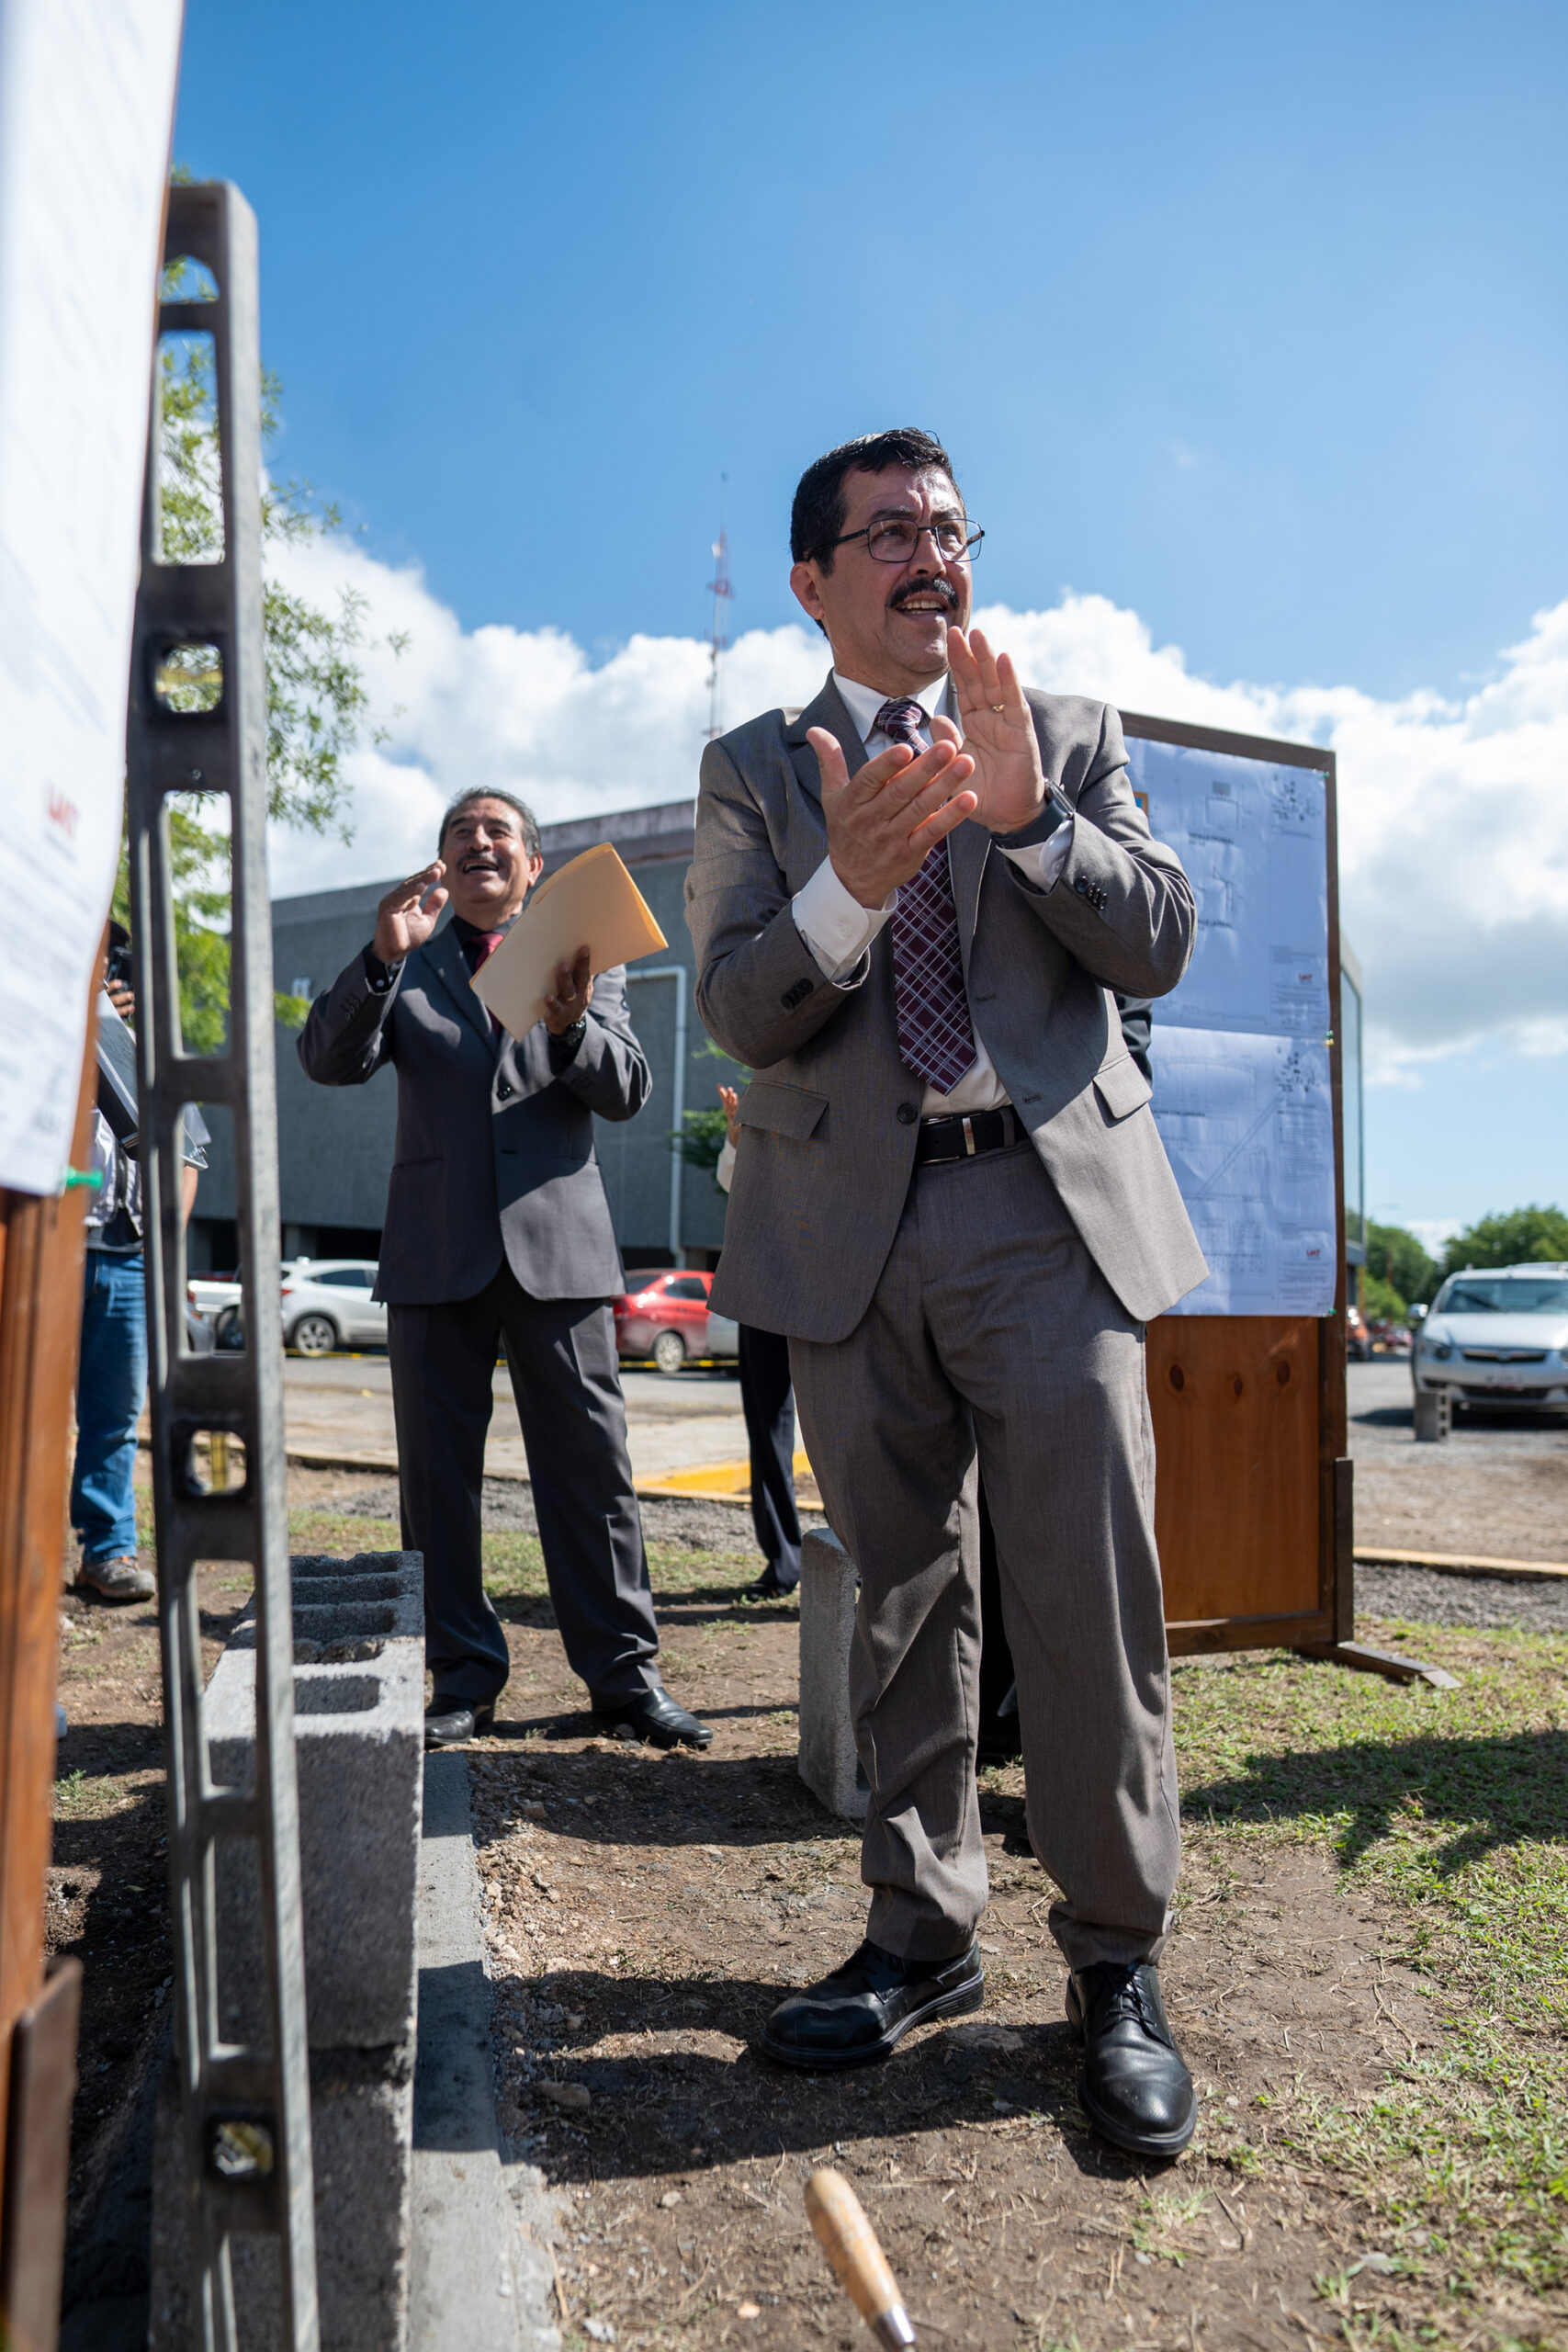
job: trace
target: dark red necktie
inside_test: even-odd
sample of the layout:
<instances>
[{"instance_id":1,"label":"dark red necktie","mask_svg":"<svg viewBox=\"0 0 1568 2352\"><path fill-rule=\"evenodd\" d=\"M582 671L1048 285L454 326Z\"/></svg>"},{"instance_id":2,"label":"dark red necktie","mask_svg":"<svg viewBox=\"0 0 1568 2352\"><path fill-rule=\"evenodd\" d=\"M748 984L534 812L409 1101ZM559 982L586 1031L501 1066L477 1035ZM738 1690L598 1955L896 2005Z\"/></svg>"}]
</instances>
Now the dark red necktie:
<instances>
[{"instance_id":1,"label":"dark red necktie","mask_svg":"<svg viewBox=\"0 0 1568 2352\"><path fill-rule=\"evenodd\" d=\"M483 933L475 933L468 944L471 956L471 973L475 978L506 935L504 931L498 930ZM498 1034L499 1025L493 1013L486 1008L488 1022L492 1037Z\"/></svg>"},{"instance_id":2,"label":"dark red necktie","mask_svg":"<svg viewBox=\"0 0 1568 2352\"><path fill-rule=\"evenodd\" d=\"M946 840L933 846L915 877L900 887L890 924L895 965L897 1025L901 1059L907 1068L942 1094L950 1093L976 1058L964 985L956 910L952 888ZM918 701L904 696L883 703L873 729L920 752L919 729L927 715Z\"/></svg>"}]
</instances>

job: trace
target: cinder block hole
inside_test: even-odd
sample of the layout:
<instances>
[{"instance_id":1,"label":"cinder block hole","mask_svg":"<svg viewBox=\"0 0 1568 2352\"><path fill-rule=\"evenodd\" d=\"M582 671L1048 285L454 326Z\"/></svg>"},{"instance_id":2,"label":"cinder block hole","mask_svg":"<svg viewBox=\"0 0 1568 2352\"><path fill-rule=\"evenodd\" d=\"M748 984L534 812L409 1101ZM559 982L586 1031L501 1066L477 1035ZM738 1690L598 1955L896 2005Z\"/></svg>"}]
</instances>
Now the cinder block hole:
<instances>
[{"instance_id":1,"label":"cinder block hole","mask_svg":"<svg viewBox=\"0 0 1568 2352\"><path fill-rule=\"evenodd\" d=\"M294 1681L294 1700L296 1715L320 1715L370 1712L378 1702L381 1693L381 1683L376 1676L307 1672L296 1671Z\"/></svg>"},{"instance_id":2,"label":"cinder block hole","mask_svg":"<svg viewBox=\"0 0 1568 2352\"><path fill-rule=\"evenodd\" d=\"M338 1640L389 1634L393 1629L395 1612L390 1606L362 1607L353 1603L334 1606L303 1607L295 1610L295 1623L302 1637L321 1640Z\"/></svg>"},{"instance_id":3,"label":"cinder block hole","mask_svg":"<svg viewBox=\"0 0 1568 2352\"><path fill-rule=\"evenodd\" d=\"M346 1577L336 1578L323 1576L308 1578L296 1577L293 1581L299 1604L303 1607L384 1602L395 1602L401 1595L402 1588L397 1579L385 1577ZM326 1589L319 1592L311 1587Z\"/></svg>"}]
</instances>

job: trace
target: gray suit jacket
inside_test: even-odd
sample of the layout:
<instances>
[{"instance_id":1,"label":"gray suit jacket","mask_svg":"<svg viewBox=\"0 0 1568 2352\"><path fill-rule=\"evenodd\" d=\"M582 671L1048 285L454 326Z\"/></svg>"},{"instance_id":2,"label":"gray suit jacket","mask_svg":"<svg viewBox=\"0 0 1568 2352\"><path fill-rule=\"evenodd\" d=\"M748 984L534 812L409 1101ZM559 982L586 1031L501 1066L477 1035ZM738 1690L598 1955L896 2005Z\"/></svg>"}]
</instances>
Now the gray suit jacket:
<instances>
[{"instance_id":1,"label":"gray suit jacket","mask_svg":"<svg viewBox=\"0 0 1568 2352\"><path fill-rule=\"evenodd\" d=\"M794 922L790 901L828 854L818 766L806 730L820 725L838 737L852 774L865 763L865 752L831 679L799 715L773 710L707 747L685 903L698 968L697 1001L707 1028L725 1051L756 1070L745 1095L715 1308L752 1325L821 1342L845 1338L864 1313L896 1233L912 1171L921 1088L898 1057L889 930L840 984L826 980ZM1182 978L1196 928L1192 893L1176 854L1154 841L1127 781L1120 719L1106 705L1030 692L1052 800L1016 842L1043 839L1070 809L1078 819L1064 869L1049 894L1033 890L976 823L960 824L949 842L970 1012L1010 1099L1091 1255L1129 1313L1143 1321L1163 1312L1207 1273L1148 1106L1151 1089L1123 1044L1112 991L1159 997Z\"/></svg>"},{"instance_id":2,"label":"gray suit jacket","mask_svg":"<svg viewBox=\"0 0 1568 2352\"><path fill-rule=\"evenodd\" d=\"M543 1021L519 1041L491 1035L487 1012L474 993L460 944L449 923L406 960L393 987L383 995L371 989L359 955L315 1001L297 1044L305 1072L319 1083L363 1084L389 1063L398 1071L399 1114L376 1295L393 1304L432 1304L472 1297L506 1261L525 1291L538 1298L607 1297L624 1287L620 1258L593 1143L592 1115L625 1121L638 1112L649 1093L649 1067L628 1020L624 967L596 977L584 1037L573 1060L558 1076L552 1072Z\"/></svg>"}]
</instances>

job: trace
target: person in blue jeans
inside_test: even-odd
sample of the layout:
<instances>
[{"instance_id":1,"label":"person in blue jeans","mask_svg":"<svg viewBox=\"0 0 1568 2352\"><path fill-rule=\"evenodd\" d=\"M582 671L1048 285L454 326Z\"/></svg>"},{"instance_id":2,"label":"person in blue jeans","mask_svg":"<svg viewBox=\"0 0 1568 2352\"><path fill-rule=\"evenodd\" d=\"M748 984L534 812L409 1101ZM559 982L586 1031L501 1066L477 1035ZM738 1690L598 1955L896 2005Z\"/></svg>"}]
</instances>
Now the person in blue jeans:
<instances>
[{"instance_id":1,"label":"person in blue jeans","mask_svg":"<svg viewBox=\"0 0 1568 2352\"><path fill-rule=\"evenodd\" d=\"M148 1365L140 1166L121 1149L103 1112L96 1111L92 1166L104 1178L100 1191L89 1196L77 1393L77 1438L71 1498L71 1523L82 1544L75 1590L115 1604L144 1600L154 1595L154 1576L138 1561L133 1480L138 1423L146 1395ZM188 1218L200 1168L206 1165L204 1125L187 1112L182 1208ZM117 984L99 993L100 1029L134 1009L130 989Z\"/></svg>"}]
</instances>

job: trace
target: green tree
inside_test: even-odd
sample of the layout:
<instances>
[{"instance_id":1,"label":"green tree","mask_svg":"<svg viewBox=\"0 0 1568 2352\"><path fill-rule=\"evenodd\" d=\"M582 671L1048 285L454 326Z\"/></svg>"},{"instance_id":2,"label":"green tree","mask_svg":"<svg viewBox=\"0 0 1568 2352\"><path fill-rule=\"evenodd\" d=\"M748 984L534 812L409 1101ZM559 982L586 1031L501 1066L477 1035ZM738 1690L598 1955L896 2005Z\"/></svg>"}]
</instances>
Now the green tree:
<instances>
[{"instance_id":1,"label":"green tree","mask_svg":"<svg viewBox=\"0 0 1568 2352\"><path fill-rule=\"evenodd\" d=\"M1394 1310L1370 1306L1374 1280L1382 1290L1398 1295L1397 1316L1402 1317L1409 1303L1429 1303L1440 1279L1439 1268L1416 1237L1405 1228L1370 1222L1367 1230L1367 1246L1365 1290L1369 1312L1385 1314Z\"/></svg>"},{"instance_id":2,"label":"green tree","mask_svg":"<svg viewBox=\"0 0 1568 2352\"><path fill-rule=\"evenodd\" d=\"M1470 1267L1485 1268L1522 1263L1568 1260L1568 1216L1559 1207L1531 1204L1510 1212L1486 1215L1448 1242L1442 1269L1444 1275Z\"/></svg>"},{"instance_id":3,"label":"green tree","mask_svg":"<svg viewBox=\"0 0 1568 2352\"><path fill-rule=\"evenodd\" d=\"M334 613L322 610L267 577L264 581L268 812L276 821L352 839L342 760L359 740L384 741L386 732L368 724L368 701L356 655L365 642L365 597L345 587ZM218 560L222 552L219 447L210 345L194 334L164 339L158 355L160 525L164 560L183 564ZM208 820L209 796L192 792L168 801L175 937L184 1040L189 1051L220 1051L226 1033L229 989L229 842L226 831ZM264 481L260 492L263 552L339 530L343 523L336 506L317 502L308 482ZM160 687L174 708L213 708L222 684L208 648L191 647L164 672ZM279 381L265 371L261 390L263 446L270 446L278 427ZM200 300L201 285L181 261L164 272L164 299ZM279 992L275 1000L279 1019L297 1028L309 1010L305 1001ZM113 912L129 922L129 876L123 855ZM407 639L389 635L386 643L400 653Z\"/></svg>"},{"instance_id":4,"label":"green tree","mask_svg":"<svg viewBox=\"0 0 1568 2352\"><path fill-rule=\"evenodd\" d=\"M1370 1322L1403 1323L1407 1315L1409 1302L1386 1280L1371 1272L1370 1263L1363 1272L1361 1297L1363 1312Z\"/></svg>"}]
</instances>

